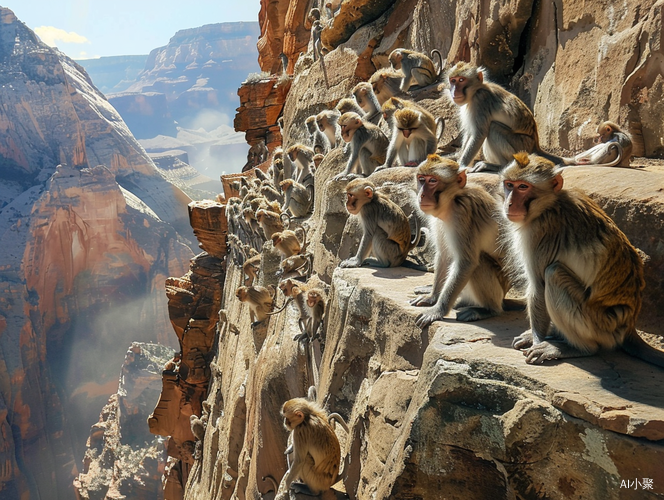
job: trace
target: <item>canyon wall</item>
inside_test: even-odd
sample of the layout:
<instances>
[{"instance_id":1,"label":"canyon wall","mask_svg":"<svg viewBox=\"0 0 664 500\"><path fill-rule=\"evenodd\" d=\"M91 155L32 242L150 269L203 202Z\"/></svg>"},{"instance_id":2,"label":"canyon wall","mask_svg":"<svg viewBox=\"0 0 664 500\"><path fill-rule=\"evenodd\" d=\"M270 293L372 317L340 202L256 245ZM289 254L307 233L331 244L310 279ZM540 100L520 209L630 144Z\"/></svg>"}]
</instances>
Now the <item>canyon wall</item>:
<instances>
[{"instance_id":1,"label":"canyon wall","mask_svg":"<svg viewBox=\"0 0 664 500\"><path fill-rule=\"evenodd\" d=\"M87 430L98 418L99 410L117 388L117 370L131 341L158 341L168 345L177 345L168 333L167 302L162 289L166 277L184 273L193 254L190 245L193 238L186 214L189 197L164 179L106 98L96 89L82 68L63 54L43 44L9 9L1 8L0 13L0 230L4 244L0 253L0 484L1 498L72 498L72 483L83 455Z\"/></svg>"}]
</instances>

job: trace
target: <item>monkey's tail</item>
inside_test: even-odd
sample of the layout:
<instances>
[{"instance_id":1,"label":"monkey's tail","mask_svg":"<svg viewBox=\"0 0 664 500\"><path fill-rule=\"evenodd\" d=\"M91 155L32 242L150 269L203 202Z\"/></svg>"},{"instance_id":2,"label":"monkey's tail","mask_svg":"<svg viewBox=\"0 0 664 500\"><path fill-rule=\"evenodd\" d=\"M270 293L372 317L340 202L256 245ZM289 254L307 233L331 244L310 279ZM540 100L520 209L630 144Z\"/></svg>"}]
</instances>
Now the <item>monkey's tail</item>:
<instances>
[{"instance_id":1,"label":"monkey's tail","mask_svg":"<svg viewBox=\"0 0 664 500\"><path fill-rule=\"evenodd\" d=\"M267 313L265 314L269 316L275 315L283 311L292 300L292 297L288 297L284 302L281 308L275 311L274 311Z\"/></svg>"},{"instance_id":2,"label":"monkey's tail","mask_svg":"<svg viewBox=\"0 0 664 500\"><path fill-rule=\"evenodd\" d=\"M661 351L655 348L643 340L637 332L634 330L627 334L622 345L622 349L629 354L642 360L657 366L664 368L664 351Z\"/></svg>"},{"instance_id":3,"label":"monkey's tail","mask_svg":"<svg viewBox=\"0 0 664 500\"><path fill-rule=\"evenodd\" d=\"M418 245L421 238L422 232L421 223L417 215L413 214L413 216L415 219L415 238L410 243L410 249L414 248Z\"/></svg>"},{"instance_id":4,"label":"monkey's tail","mask_svg":"<svg viewBox=\"0 0 664 500\"><path fill-rule=\"evenodd\" d=\"M439 78L442 74L444 68L444 64L441 52L437 49L433 49L431 52L431 59L433 60L435 55L438 57L439 61L439 65L436 76Z\"/></svg>"},{"instance_id":5,"label":"monkey's tail","mask_svg":"<svg viewBox=\"0 0 664 500\"><path fill-rule=\"evenodd\" d=\"M328 423L332 424L334 422L338 422L347 434L349 434L349 428L348 426L341 415L337 413L332 413L328 415Z\"/></svg>"},{"instance_id":6,"label":"monkey's tail","mask_svg":"<svg viewBox=\"0 0 664 500\"><path fill-rule=\"evenodd\" d=\"M277 492L278 490L278 485L275 479L270 475L262 476L262 480L265 482L270 482L272 485L273 490L269 490L267 493L270 491L274 491Z\"/></svg>"},{"instance_id":7,"label":"monkey's tail","mask_svg":"<svg viewBox=\"0 0 664 500\"><path fill-rule=\"evenodd\" d=\"M438 144L441 140L445 129L445 122L444 118L440 117L439 117L435 119L436 129L436 134Z\"/></svg>"}]
</instances>

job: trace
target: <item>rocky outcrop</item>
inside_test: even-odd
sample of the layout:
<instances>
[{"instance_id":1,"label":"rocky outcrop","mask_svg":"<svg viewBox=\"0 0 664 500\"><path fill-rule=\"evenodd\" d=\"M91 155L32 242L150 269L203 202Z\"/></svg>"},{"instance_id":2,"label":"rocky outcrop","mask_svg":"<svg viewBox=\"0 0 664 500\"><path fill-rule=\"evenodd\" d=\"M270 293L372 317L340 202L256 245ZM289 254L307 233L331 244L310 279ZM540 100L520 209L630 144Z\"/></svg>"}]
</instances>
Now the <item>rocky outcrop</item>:
<instances>
[{"instance_id":1,"label":"rocky outcrop","mask_svg":"<svg viewBox=\"0 0 664 500\"><path fill-rule=\"evenodd\" d=\"M225 318L221 308L225 275L224 254L218 252L225 251L225 224L223 208L220 204L209 202L194 202L190 207L190 221L204 251L191 261L190 271L180 278L169 278L166 282L166 291L169 301L169 316L180 346L178 358L162 372L162 392L158 404L148 419L149 430L153 434L169 437L167 451L169 457L164 476L165 498L182 498L184 487L195 463L200 464L201 449L195 449L195 439L190 426L191 415L204 416L202 403L209 394L208 389L211 373L211 361L216 352L218 339L217 323ZM206 412L206 417L211 419L212 415ZM220 375L217 366L215 374Z\"/></svg>"},{"instance_id":2,"label":"rocky outcrop","mask_svg":"<svg viewBox=\"0 0 664 500\"><path fill-rule=\"evenodd\" d=\"M99 410L117 388L117 369L131 340L176 343L164 334L167 323L166 301L162 294L164 278L183 273L192 254L185 238L190 234L185 206L191 201L181 190L166 182L105 98L96 90L82 68L62 54L46 46L7 9L0 9L0 212L0 234L5 244L0 252L0 375L0 489L3 498L69 498L86 438L75 430L86 429L98 419Z\"/></svg>"},{"instance_id":3,"label":"rocky outcrop","mask_svg":"<svg viewBox=\"0 0 664 500\"><path fill-rule=\"evenodd\" d=\"M106 406L102 409L99 421L91 427L81 472L73 483L77 500L128 498L139 500L163 499L162 477L166 460L164 441L150 435L145 422L158 399L161 388L161 373L164 367L173 357L173 349L162 345L133 342L128 350L121 371L117 392L110 397Z\"/></svg>"}]
</instances>

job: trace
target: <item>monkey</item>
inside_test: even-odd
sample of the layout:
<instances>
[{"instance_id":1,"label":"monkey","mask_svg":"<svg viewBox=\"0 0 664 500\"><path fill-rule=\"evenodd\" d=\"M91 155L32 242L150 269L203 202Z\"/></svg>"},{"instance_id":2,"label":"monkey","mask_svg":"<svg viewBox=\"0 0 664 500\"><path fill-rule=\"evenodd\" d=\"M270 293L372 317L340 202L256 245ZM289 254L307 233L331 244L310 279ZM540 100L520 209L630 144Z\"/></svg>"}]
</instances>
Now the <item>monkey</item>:
<instances>
[{"instance_id":1,"label":"monkey","mask_svg":"<svg viewBox=\"0 0 664 500\"><path fill-rule=\"evenodd\" d=\"M572 158L563 158L564 165L584 165L605 166L630 167L630 160L632 156L632 142L631 137L616 124L610 121L605 121L598 126L597 130L597 134L594 141L597 145L586 151L577 155Z\"/></svg>"},{"instance_id":2,"label":"monkey","mask_svg":"<svg viewBox=\"0 0 664 500\"><path fill-rule=\"evenodd\" d=\"M436 53L440 59L441 64L439 70L436 70L434 63L427 55L414 51L400 48L395 50L390 54L389 59L393 70L402 70L404 75L400 85L400 90L405 93L411 88L414 79L420 88L433 84L439 77L443 65L441 53L434 49L431 54L433 58Z\"/></svg>"},{"instance_id":3,"label":"monkey","mask_svg":"<svg viewBox=\"0 0 664 500\"><path fill-rule=\"evenodd\" d=\"M348 112L354 112L363 117L366 113L356 100L349 98L342 98L337 104L335 108L341 115Z\"/></svg>"},{"instance_id":4,"label":"monkey","mask_svg":"<svg viewBox=\"0 0 664 500\"><path fill-rule=\"evenodd\" d=\"M395 110L393 117L392 137L387 152L385 164L378 169L391 168L398 156L399 163L405 166L416 166L427 158L427 155L435 153L437 148L436 123L433 115L411 102L410 106Z\"/></svg>"},{"instance_id":5,"label":"monkey","mask_svg":"<svg viewBox=\"0 0 664 500\"><path fill-rule=\"evenodd\" d=\"M416 230L415 240L411 241L410 225L406 216L399 206L377 191L373 183L365 179L355 179L347 184L346 191L347 198L346 207L349 213L360 217L362 228L362 237L356 255L341 262L340 267L345 268L360 267L372 251L375 258L369 263L376 267L391 267L400 266L405 260L410 250L418 244L420 233L419 224Z\"/></svg>"},{"instance_id":6,"label":"monkey","mask_svg":"<svg viewBox=\"0 0 664 500\"><path fill-rule=\"evenodd\" d=\"M470 168L470 172L491 171L499 171L512 160L512 155L520 151L535 152L557 163L563 162L561 158L543 152L540 147L537 126L532 112L518 97L494 83L484 80L484 69L460 61L453 67L448 76L450 84L450 95L454 103L458 105L464 135L462 149L458 161L461 169ZM473 165L476 156L482 147L485 161Z\"/></svg>"},{"instance_id":7,"label":"monkey","mask_svg":"<svg viewBox=\"0 0 664 500\"><path fill-rule=\"evenodd\" d=\"M395 130L397 123L394 117L396 111L407 108L411 108L417 111L426 113L431 116L431 114L413 101L401 99L396 97L391 97L382 104L382 112L384 120L390 130ZM436 143L440 142L445 129L445 122L442 117L434 118Z\"/></svg>"},{"instance_id":8,"label":"monkey","mask_svg":"<svg viewBox=\"0 0 664 500\"><path fill-rule=\"evenodd\" d=\"M364 119L376 125L378 125L382 115L381 105L377 99L370 83L366 82L360 82L352 89L352 94L356 101L363 111Z\"/></svg>"},{"instance_id":9,"label":"monkey","mask_svg":"<svg viewBox=\"0 0 664 500\"><path fill-rule=\"evenodd\" d=\"M324 154L319 153L315 155L314 156L313 158L314 164L313 170L315 174L315 172L322 162L325 156Z\"/></svg>"},{"instance_id":10,"label":"monkey","mask_svg":"<svg viewBox=\"0 0 664 500\"><path fill-rule=\"evenodd\" d=\"M357 113L349 112L341 116L338 122L341 128L341 133L343 140L350 144L351 154L345 170L335 176L334 180L354 178L360 175L365 177L371 174L377 166L384 163L385 155L389 141L379 127L370 123L364 122ZM354 168L360 171L356 174L350 174Z\"/></svg>"},{"instance_id":11,"label":"monkey","mask_svg":"<svg viewBox=\"0 0 664 500\"><path fill-rule=\"evenodd\" d=\"M323 50L321 40L321 33L323 29L323 25L319 18L312 21L311 30L311 37L313 49L313 58L315 63L320 58L322 64L323 54Z\"/></svg>"},{"instance_id":12,"label":"monkey","mask_svg":"<svg viewBox=\"0 0 664 500\"><path fill-rule=\"evenodd\" d=\"M270 202L275 202L279 204L279 205L283 204L283 196L273 185L271 180L268 182L264 182L260 189L260 195Z\"/></svg>"},{"instance_id":13,"label":"monkey","mask_svg":"<svg viewBox=\"0 0 664 500\"><path fill-rule=\"evenodd\" d=\"M241 286L236 291L236 297L242 302L247 302L250 309L250 316L253 327L264 321L268 318L268 314L273 307L275 291L273 287L268 288L260 286Z\"/></svg>"},{"instance_id":14,"label":"monkey","mask_svg":"<svg viewBox=\"0 0 664 500\"><path fill-rule=\"evenodd\" d=\"M295 272L299 276L304 276L308 275L311 269L310 254L296 254L282 260L280 264L280 268L284 277L285 277Z\"/></svg>"},{"instance_id":15,"label":"monkey","mask_svg":"<svg viewBox=\"0 0 664 500\"><path fill-rule=\"evenodd\" d=\"M340 127L339 128L338 121L340 114L334 110L323 110L316 117L316 121L320 130L326 135L330 143L330 147L331 149L335 148L342 143Z\"/></svg>"},{"instance_id":16,"label":"monkey","mask_svg":"<svg viewBox=\"0 0 664 500\"><path fill-rule=\"evenodd\" d=\"M296 175L298 172L297 166L293 164L290 154L282 154L283 172L283 179L285 180L289 179L296 180Z\"/></svg>"},{"instance_id":17,"label":"monkey","mask_svg":"<svg viewBox=\"0 0 664 500\"><path fill-rule=\"evenodd\" d=\"M402 93L400 88L403 78L403 74L390 68L384 68L377 71L370 77L369 82L371 85L375 96L381 106L389 99Z\"/></svg>"},{"instance_id":18,"label":"monkey","mask_svg":"<svg viewBox=\"0 0 664 500\"><path fill-rule=\"evenodd\" d=\"M306 188L311 185L313 186L314 179L313 178L313 174L311 170L311 165L313 162L314 151L310 148L302 144L298 143L288 148L287 153L293 163L297 166L298 170L297 178L294 179Z\"/></svg>"},{"instance_id":19,"label":"monkey","mask_svg":"<svg viewBox=\"0 0 664 500\"><path fill-rule=\"evenodd\" d=\"M263 209L259 209L256 213L256 218L266 238L271 240L274 233L283 231L284 227L279 213L277 213Z\"/></svg>"},{"instance_id":20,"label":"monkey","mask_svg":"<svg viewBox=\"0 0 664 500\"><path fill-rule=\"evenodd\" d=\"M289 496L289 491L292 487L296 492L314 495L318 495L330 489L339 479L339 467L341 456L341 451L338 439L328 420L327 414L319 405L304 398L294 398L284 403L281 410L286 430L291 433L293 452L293 462L281 481L275 500L287 500ZM303 484L293 482L299 477Z\"/></svg>"},{"instance_id":21,"label":"monkey","mask_svg":"<svg viewBox=\"0 0 664 500\"><path fill-rule=\"evenodd\" d=\"M307 215L312 206L314 197L313 184L306 187L299 183L291 179L285 179L280 185L285 194L285 200L281 211L284 212L289 209L294 217L303 217Z\"/></svg>"},{"instance_id":22,"label":"monkey","mask_svg":"<svg viewBox=\"0 0 664 500\"><path fill-rule=\"evenodd\" d=\"M195 439L199 441L203 441L205 434L206 423L196 415L192 414L190 417L190 425L193 436L194 435Z\"/></svg>"},{"instance_id":23,"label":"monkey","mask_svg":"<svg viewBox=\"0 0 664 500\"><path fill-rule=\"evenodd\" d=\"M308 318L306 323L308 338L312 340L318 337L318 331L322 323L322 319L325 312L326 302L323 290L316 288L307 290L306 300L305 302L308 314Z\"/></svg>"},{"instance_id":24,"label":"monkey","mask_svg":"<svg viewBox=\"0 0 664 500\"><path fill-rule=\"evenodd\" d=\"M418 166L416 174L419 188L418 196L421 210L426 214L437 217L437 254L434 272L434 282L431 294L410 300L412 306L430 306L416 318L416 325L423 328L447 315L459 296L457 321L476 321L503 313L503 300L510 285L507 275L503 269L504 256L499 241L499 222L494 216L498 209L497 202L487 191L479 187L466 186L467 170L461 170L456 161L433 154ZM448 267L448 256L452 260Z\"/></svg>"},{"instance_id":25,"label":"monkey","mask_svg":"<svg viewBox=\"0 0 664 500\"><path fill-rule=\"evenodd\" d=\"M310 135L310 137L314 154L327 154L330 148L330 142L326 135L319 129L316 120L316 115L312 115L305 120L305 124Z\"/></svg>"},{"instance_id":26,"label":"monkey","mask_svg":"<svg viewBox=\"0 0 664 500\"><path fill-rule=\"evenodd\" d=\"M648 345L636 331L636 320L642 304L642 292L645 286L642 260L625 235L594 201L580 191L563 189L562 170L545 158L522 152L514 155L514 160L501 174L505 193L503 211L509 225L508 237L516 260L527 281L527 306L531 329L513 340L513 347L523 351L528 364L540 364L547 360L589 356L604 348L622 347L627 353L664 368L664 353Z\"/></svg>"},{"instance_id":27,"label":"monkey","mask_svg":"<svg viewBox=\"0 0 664 500\"><path fill-rule=\"evenodd\" d=\"M262 183L269 180L268 176L258 167L253 168L253 172L257 179L261 181L261 183ZM264 145L264 141L262 141L263 147ZM267 154L267 150L266 148L266 152Z\"/></svg>"},{"instance_id":28,"label":"monkey","mask_svg":"<svg viewBox=\"0 0 664 500\"><path fill-rule=\"evenodd\" d=\"M257 273L260 268L262 255L255 249L247 245L243 251L246 258L242 267L244 273L247 277L244 282L244 285L248 287L252 286L257 277Z\"/></svg>"},{"instance_id":29,"label":"monkey","mask_svg":"<svg viewBox=\"0 0 664 500\"><path fill-rule=\"evenodd\" d=\"M271 238L274 246L284 258L285 258L302 253L306 250L307 243L306 238L306 232L299 227L297 231L285 230L281 232L277 232L273 233ZM302 238L298 238L298 233L303 234Z\"/></svg>"}]
</instances>

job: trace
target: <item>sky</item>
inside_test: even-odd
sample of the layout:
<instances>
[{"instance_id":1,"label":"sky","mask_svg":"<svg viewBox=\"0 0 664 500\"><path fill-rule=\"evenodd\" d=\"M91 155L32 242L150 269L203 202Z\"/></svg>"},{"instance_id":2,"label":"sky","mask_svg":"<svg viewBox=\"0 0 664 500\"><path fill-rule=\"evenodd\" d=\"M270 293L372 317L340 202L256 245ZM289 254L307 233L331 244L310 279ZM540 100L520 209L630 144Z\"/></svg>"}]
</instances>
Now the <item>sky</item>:
<instances>
[{"instance_id":1,"label":"sky","mask_svg":"<svg viewBox=\"0 0 664 500\"><path fill-rule=\"evenodd\" d=\"M152 49L166 45L171 37L179 30L221 22L258 21L261 0L190 0L186 2L179 0L3 0L2 6L11 9L18 18L39 35L44 42L59 49L73 59L83 59L103 56L148 54Z\"/></svg>"}]
</instances>

